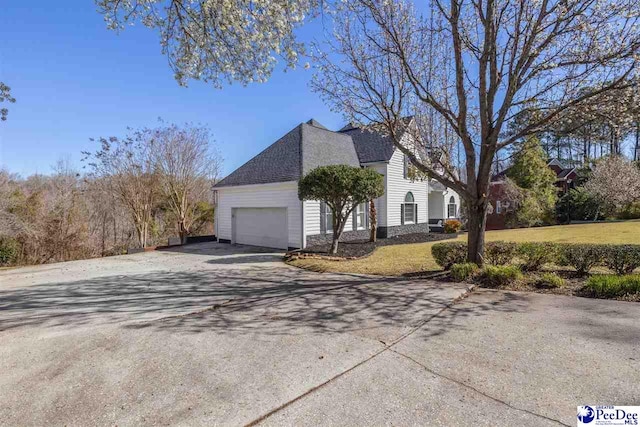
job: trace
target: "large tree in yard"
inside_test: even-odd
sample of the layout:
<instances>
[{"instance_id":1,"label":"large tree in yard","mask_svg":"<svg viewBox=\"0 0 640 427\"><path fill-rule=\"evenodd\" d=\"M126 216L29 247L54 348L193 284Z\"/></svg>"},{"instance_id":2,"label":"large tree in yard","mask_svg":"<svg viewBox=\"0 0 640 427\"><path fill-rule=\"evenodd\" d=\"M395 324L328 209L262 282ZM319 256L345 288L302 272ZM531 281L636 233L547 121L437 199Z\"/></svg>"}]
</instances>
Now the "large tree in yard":
<instances>
[{"instance_id":1,"label":"large tree in yard","mask_svg":"<svg viewBox=\"0 0 640 427\"><path fill-rule=\"evenodd\" d=\"M571 109L588 105L604 93L624 89L636 81L640 51L640 2L612 0L430 0L415 6L408 0L346 0L339 3L333 15L334 38L316 50L317 72L313 86L332 106L353 122L370 126L386 133L417 169L458 192L468 208L468 259L479 264L483 263L484 237L491 169L496 153L551 125ZM530 111L535 111L524 126L508 133L509 124ZM414 116L408 131L413 138L405 138L406 116Z\"/></svg>"},{"instance_id":2,"label":"large tree in yard","mask_svg":"<svg viewBox=\"0 0 640 427\"><path fill-rule=\"evenodd\" d=\"M356 206L382 196L384 192L383 177L373 169L356 167L344 165L332 165L315 168L299 180L298 193L300 200L318 200L324 202L331 209L333 225L333 238L330 253L336 254L338 249L338 243L348 219Z\"/></svg>"},{"instance_id":3,"label":"large tree in yard","mask_svg":"<svg viewBox=\"0 0 640 427\"><path fill-rule=\"evenodd\" d=\"M209 129L205 127L187 124L181 127L174 124L167 126L162 126L153 130L153 137L155 141L154 154L154 163L158 173L161 191L167 205L174 218L176 229L183 243L188 235L192 233L193 227L198 225L201 216L198 208L203 201L209 199L208 195L212 193L212 186L219 174L222 164L221 156L213 146Z\"/></svg>"}]
</instances>

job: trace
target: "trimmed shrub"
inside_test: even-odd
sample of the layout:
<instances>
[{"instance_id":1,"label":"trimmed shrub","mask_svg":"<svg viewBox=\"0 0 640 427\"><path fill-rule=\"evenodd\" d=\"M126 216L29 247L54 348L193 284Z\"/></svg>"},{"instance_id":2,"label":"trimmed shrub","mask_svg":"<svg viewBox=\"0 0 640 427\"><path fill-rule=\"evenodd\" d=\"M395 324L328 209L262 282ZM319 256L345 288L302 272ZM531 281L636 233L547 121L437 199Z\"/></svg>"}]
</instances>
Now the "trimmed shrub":
<instances>
[{"instance_id":1,"label":"trimmed shrub","mask_svg":"<svg viewBox=\"0 0 640 427\"><path fill-rule=\"evenodd\" d=\"M584 289L594 297L603 298L612 298L623 297L629 295L640 295L640 274L634 275L617 276L613 275L603 275L593 276L588 279Z\"/></svg>"},{"instance_id":2,"label":"trimmed shrub","mask_svg":"<svg viewBox=\"0 0 640 427\"><path fill-rule=\"evenodd\" d=\"M446 220L444 223L444 232L450 234L459 232L462 226L461 222L455 219L450 219L452 220Z\"/></svg>"},{"instance_id":3,"label":"trimmed shrub","mask_svg":"<svg viewBox=\"0 0 640 427\"><path fill-rule=\"evenodd\" d=\"M487 242L485 245L485 259L489 264L496 265L506 265L511 263L516 254L517 244L513 242L495 241L493 242Z\"/></svg>"},{"instance_id":4,"label":"trimmed shrub","mask_svg":"<svg viewBox=\"0 0 640 427\"><path fill-rule=\"evenodd\" d=\"M572 266L580 276L587 273L596 265L602 262L603 259L604 245L590 244L563 244L559 246L560 250L560 254L559 261L561 265L565 265Z\"/></svg>"},{"instance_id":5,"label":"trimmed shrub","mask_svg":"<svg viewBox=\"0 0 640 427\"><path fill-rule=\"evenodd\" d=\"M472 263L458 263L451 266L450 272L452 277L457 281L465 281L476 274L479 268L476 264Z\"/></svg>"},{"instance_id":6,"label":"trimmed shrub","mask_svg":"<svg viewBox=\"0 0 640 427\"><path fill-rule=\"evenodd\" d=\"M548 288L552 288L563 287L566 283L564 279L555 273L543 273L542 275L536 278L535 282L535 286L541 288L545 287Z\"/></svg>"},{"instance_id":7,"label":"trimmed shrub","mask_svg":"<svg viewBox=\"0 0 640 427\"><path fill-rule=\"evenodd\" d=\"M453 264L464 263L467 261L467 244L463 242L443 242L434 244L431 249L432 255L438 265L442 266L445 270L449 270Z\"/></svg>"},{"instance_id":8,"label":"trimmed shrub","mask_svg":"<svg viewBox=\"0 0 640 427\"><path fill-rule=\"evenodd\" d=\"M605 265L619 275L628 274L632 273L634 269L640 267L640 245L605 245L603 248L603 260Z\"/></svg>"},{"instance_id":9,"label":"trimmed shrub","mask_svg":"<svg viewBox=\"0 0 640 427\"><path fill-rule=\"evenodd\" d=\"M13 264L16 260L18 256L19 252L19 243L15 239L8 237L0 236L0 266L3 266Z\"/></svg>"},{"instance_id":10,"label":"trimmed shrub","mask_svg":"<svg viewBox=\"0 0 640 427\"><path fill-rule=\"evenodd\" d=\"M518 256L522 261L522 269L526 271L538 271L544 264L556 261L558 254L557 244L545 242L526 242L518 244L517 251L516 250Z\"/></svg>"},{"instance_id":11,"label":"trimmed shrub","mask_svg":"<svg viewBox=\"0 0 640 427\"><path fill-rule=\"evenodd\" d=\"M497 288L498 287L503 287L514 282L521 280L523 277L522 273L517 266L486 266L482 271L480 275L480 281L484 286Z\"/></svg>"}]
</instances>

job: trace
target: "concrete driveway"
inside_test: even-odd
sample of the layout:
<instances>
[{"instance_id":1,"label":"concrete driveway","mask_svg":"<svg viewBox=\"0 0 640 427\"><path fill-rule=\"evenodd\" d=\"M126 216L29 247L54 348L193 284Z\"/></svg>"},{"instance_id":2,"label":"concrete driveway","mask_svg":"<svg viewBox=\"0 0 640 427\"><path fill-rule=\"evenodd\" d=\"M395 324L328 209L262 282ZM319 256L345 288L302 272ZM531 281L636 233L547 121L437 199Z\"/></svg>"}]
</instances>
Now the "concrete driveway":
<instances>
[{"instance_id":1,"label":"concrete driveway","mask_svg":"<svg viewBox=\"0 0 640 427\"><path fill-rule=\"evenodd\" d=\"M640 304L504 292L477 291L454 304L465 292L465 286L399 279L311 273L283 265L280 254L212 243L189 246L176 250L0 271L0 425L241 425L261 423L275 425L574 425L576 406L582 404L640 404Z\"/></svg>"}]
</instances>

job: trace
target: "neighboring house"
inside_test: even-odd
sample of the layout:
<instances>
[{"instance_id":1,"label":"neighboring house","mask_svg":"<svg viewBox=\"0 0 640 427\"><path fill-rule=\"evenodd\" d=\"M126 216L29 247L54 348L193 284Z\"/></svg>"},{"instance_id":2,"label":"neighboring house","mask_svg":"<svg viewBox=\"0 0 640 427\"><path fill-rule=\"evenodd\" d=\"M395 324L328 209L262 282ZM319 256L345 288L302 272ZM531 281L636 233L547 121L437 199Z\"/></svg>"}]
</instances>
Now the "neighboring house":
<instances>
[{"instance_id":1,"label":"neighboring house","mask_svg":"<svg viewBox=\"0 0 640 427\"><path fill-rule=\"evenodd\" d=\"M505 180L508 173L508 168L492 177L492 181L490 185L490 195L489 197L491 208L487 216L487 222L486 226L487 230L506 229L506 219L508 212L516 208L515 202L509 199L508 195L505 194ZM575 181L577 177L577 172L575 167L566 167L562 162L557 159L553 159L546 165L556 173L556 182L555 184L558 188L559 195L563 195L571 189L575 187Z\"/></svg>"},{"instance_id":2,"label":"neighboring house","mask_svg":"<svg viewBox=\"0 0 640 427\"><path fill-rule=\"evenodd\" d=\"M311 244L331 239L332 227L331 211L325 204L318 201L299 201L298 196L298 180L316 167L338 164L373 168L384 176L385 194L374 201L377 211L377 235L382 238L400 234L429 231L429 220L437 222L449 217L458 217L460 202L458 194L442 186L430 186L426 181L409 179L409 164L402 152L395 147L389 138L377 133L350 126L346 126L338 131L331 131L312 119L299 125L215 185L217 202L215 226L219 242L244 244L286 249L303 248ZM365 203L356 208L344 229L343 240L369 238L369 206Z\"/></svg>"}]
</instances>

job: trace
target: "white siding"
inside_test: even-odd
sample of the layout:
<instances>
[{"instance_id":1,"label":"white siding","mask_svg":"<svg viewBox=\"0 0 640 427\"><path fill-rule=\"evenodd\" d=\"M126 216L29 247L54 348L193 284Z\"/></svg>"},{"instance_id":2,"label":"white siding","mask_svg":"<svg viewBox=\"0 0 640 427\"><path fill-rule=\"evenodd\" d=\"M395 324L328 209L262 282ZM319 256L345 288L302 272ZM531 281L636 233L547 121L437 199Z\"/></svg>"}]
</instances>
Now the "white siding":
<instances>
[{"instance_id":1,"label":"white siding","mask_svg":"<svg viewBox=\"0 0 640 427\"><path fill-rule=\"evenodd\" d=\"M443 192L437 191L433 191L428 195L429 203L429 218L441 219L445 218L445 214L444 199Z\"/></svg>"},{"instance_id":2,"label":"white siding","mask_svg":"<svg viewBox=\"0 0 640 427\"><path fill-rule=\"evenodd\" d=\"M401 218L401 205L404 201L407 192L411 191L418 206L418 223L423 223L427 222L428 212L427 189L427 182L420 180L413 181L404 178L404 155L400 150L396 149L387 166L386 181L386 226L397 226L402 225Z\"/></svg>"},{"instance_id":3,"label":"white siding","mask_svg":"<svg viewBox=\"0 0 640 427\"><path fill-rule=\"evenodd\" d=\"M385 192L382 196L374 201L376 207L377 219L377 223L378 227L383 227L387 225L387 190L388 186L387 177L387 163L380 163L378 164L371 164L367 166L375 170L379 173L383 175L384 182Z\"/></svg>"},{"instance_id":4,"label":"white siding","mask_svg":"<svg viewBox=\"0 0 640 427\"><path fill-rule=\"evenodd\" d=\"M320 201L305 201L303 205L304 207L304 235L309 236L321 234L320 221ZM378 219L378 226L386 226L386 193L382 196L374 201L376 208ZM383 175L386 190L386 163L377 163L365 166L375 170ZM344 231L352 231L353 227L352 214L345 225Z\"/></svg>"},{"instance_id":5,"label":"white siding","mask_svg":"<svg viewBox=\"0 0 640 427\"><path fill-rule=\"evenodd\" d=\"M218 238L232 240L232 208L253 208L270 207L287 208L288 242L290 247L302 247L302 204L298 198L297 191L297 182L280 183L225 187L217 188L218 194L218 206L216 210L216 226Z\"/></svg>"},{"instance_id":6,"label":"white siding","mask_svg":"<svg viewBox=\"0 0 640 427\"><path fill-rule=\"evenodd\" d=\"M307 236L313 235L317 235L321 233L320 220L320 201L305 201L304 204L305 234ZM350 217L345 225L344 231L352 231L352 221Z\"/></svg>"}]
</instances>

